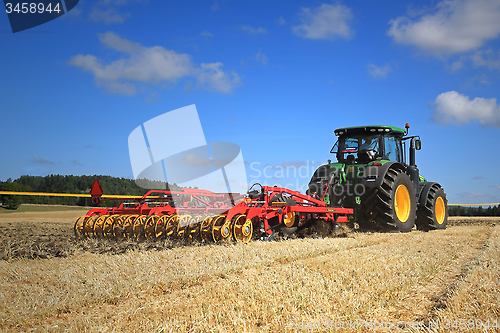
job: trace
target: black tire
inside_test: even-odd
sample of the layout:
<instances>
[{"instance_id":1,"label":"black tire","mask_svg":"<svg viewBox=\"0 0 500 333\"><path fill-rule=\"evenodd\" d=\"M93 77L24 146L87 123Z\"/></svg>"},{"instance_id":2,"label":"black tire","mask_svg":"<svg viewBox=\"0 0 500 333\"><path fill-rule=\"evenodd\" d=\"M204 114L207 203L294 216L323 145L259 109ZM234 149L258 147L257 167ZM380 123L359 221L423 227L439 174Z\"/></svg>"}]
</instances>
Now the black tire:
<instances>
[{"instance_id":1,"label":"black tire","mask_svg":"<svg viewBox=\"0 0 500 333\"><path fill-rule=\"evenodd\" d=\"M421 204L418 206L416 224L418 230L426 231L446 228L448 220L448 211L446 195L443 189L437 184L433 184L430 189L425 200L421 200Z\"/></svg>"},{"instance_id":2,"label":"black tire","mask_svg":"<svg viewBox=\"0 0 500 333\"><path fill-rule=\"evenodd\" d=\"M371 221L373 226L377 229L388 231L392 231L409 232L415 226L416 212L416 196L413 189L413 185L408 175L398 169L389 169L384 177L383 184L370 194L370 198L365 206L368 211L364 213Z\"/></svg>"}]
</instances>

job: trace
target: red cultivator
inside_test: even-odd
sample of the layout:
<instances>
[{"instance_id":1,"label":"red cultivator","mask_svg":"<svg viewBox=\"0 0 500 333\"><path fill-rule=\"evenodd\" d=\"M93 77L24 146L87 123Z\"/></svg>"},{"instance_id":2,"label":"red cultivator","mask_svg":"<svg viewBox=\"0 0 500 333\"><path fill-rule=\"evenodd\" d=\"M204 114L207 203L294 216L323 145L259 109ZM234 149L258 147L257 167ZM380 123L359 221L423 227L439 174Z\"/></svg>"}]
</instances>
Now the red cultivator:
<instances>
[{"instance_id":1,"label":"red cultivator","mask_svg":"<svg viewBox=\"0 0 500 333\"><path fill-rule=\"evenodd\" d=\"M156 190L150 191L133 203L122 203L119 207L107 208L94 208L76 221L74 229L77 238L134 238L138 240L158 238L183 238L196 239L203 242L218 242L232 239L241 242L247 242L254 238L271 238L281 231L289 234L307 226L318 222L337 223L348 221L347 215L353 214L353 209L329 207L325 202L285 188L261 186L257 184L259 188L249 191L246 195L223 194L197 189L184 189L180 191L166 191ZM99 201L102 190L96 193Z\"/></svg>"}]
</instances>

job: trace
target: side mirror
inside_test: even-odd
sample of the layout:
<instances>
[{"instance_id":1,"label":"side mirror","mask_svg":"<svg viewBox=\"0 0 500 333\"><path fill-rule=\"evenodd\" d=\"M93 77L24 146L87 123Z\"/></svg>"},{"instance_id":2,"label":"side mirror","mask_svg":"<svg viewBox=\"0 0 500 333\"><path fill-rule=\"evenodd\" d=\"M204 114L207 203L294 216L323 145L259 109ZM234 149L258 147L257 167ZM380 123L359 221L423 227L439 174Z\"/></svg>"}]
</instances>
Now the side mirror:
<instances>
[{"instance_id":1,"label":"side mirror","mask_svg":"<svg viewBox=\"0 0 500 333\"><path fill-rule=\"evenodd\" d=\"M417 139L416 141L415 139L415 149L417 150L421 150L421 140Z\"/></svg>"}]
</instances>

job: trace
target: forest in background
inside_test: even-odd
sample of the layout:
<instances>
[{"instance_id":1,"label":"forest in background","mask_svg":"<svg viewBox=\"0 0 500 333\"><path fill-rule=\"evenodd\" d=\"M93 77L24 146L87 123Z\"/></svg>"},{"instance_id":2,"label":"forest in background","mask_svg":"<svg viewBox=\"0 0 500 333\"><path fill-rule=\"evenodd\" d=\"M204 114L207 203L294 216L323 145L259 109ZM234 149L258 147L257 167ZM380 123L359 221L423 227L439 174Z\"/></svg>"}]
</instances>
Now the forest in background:
<instances>
[{"instance_id":1,"label":"forest in background","mask_svg":"<svg viewBox=\"0 0 500 333\"><path fill-rule=\"evenodd\" d=\"M40 176L22 176L15 180L9 179L5 182L0 182L0 191L34 192L59 193L82 194L89 194L93 183L94 179L98 179L105 194L122 195L132 195L141 196L150 190L137 186L136 181L131 179L100 175L85 176L57 175L49 175L44 177ZM0 200L4 208L15 209L21 204L37 204L90 206L92 204L90 198L82 197L63 197L0 195ZM175 184L171 185L160 182L141 180L143 184L148 183L149 187L160 189L166 185L168 190L178 190L181 188ZM117 206L117 201L103 201L97 206L106 207Z\"/></svg>"},{"instance_id":2,"label":"forest in background","mask_svg":"<svg viewBox=\"0 0 500 333\"><path fill-rule=\"evenodd\" d=\"M135 180L131 179L100 175L84 176L61 175L35 176L27 176L25 175L15 180L9 179L5 182L0 182L0 191L42 192L55 193L89 194L93 183L94 179L98 179L105 194L122 195L132 195L141 196L145 194L148 190L138 186ZM22 203L33 204L69 205L86 206L91 205L90 198L80 197L16 196L12 195L0 195L0 200L4 208L15 209ZM448 206L449 216L500 216L500 205L484 208L481 206L476 207L460 206ZM175 184L171 184L146 180L140 180L142 184L147 184L149 188L161 189L166 185L168 190L178 190L182 188ZM116 206L118 201L103 201L97 206L108 207Z\"/></svg>"}]
</instances>

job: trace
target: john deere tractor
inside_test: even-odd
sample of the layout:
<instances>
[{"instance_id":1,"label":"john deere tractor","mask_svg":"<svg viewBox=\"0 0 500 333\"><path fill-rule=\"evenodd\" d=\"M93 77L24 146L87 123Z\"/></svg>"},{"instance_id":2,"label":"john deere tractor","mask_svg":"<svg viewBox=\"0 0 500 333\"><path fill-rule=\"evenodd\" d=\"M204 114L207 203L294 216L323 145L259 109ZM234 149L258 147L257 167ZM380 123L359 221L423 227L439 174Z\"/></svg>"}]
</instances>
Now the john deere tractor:
<instances>
[{"instance_id":1,"label":"john deere tractor","mask_svg":"<svg viewBox=\"0 0 500 333\"><path fill-rule=\"evenodd\" d=\"M309 184L308 194L316 198L321 198L331 206L354 208L354 218L351 222L353 226L363 229L408 232L416 225L417 229L425 231L446 228L448 217L446 195L441 185L435 182L430 182L420 175L415 160L415 151L421 149L421 141L419 136L408 136L409 123L405 125L405 130L397 127L380 125L342 128L333 131L338 138L330 152L336 155L337 162L332 163L329 159L328 164L320 166L313 175Z\"/></svg>"}]
</instances>

